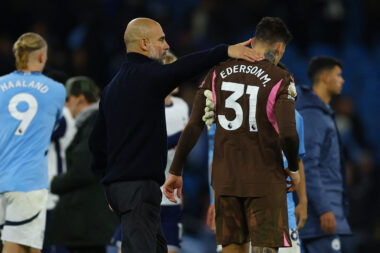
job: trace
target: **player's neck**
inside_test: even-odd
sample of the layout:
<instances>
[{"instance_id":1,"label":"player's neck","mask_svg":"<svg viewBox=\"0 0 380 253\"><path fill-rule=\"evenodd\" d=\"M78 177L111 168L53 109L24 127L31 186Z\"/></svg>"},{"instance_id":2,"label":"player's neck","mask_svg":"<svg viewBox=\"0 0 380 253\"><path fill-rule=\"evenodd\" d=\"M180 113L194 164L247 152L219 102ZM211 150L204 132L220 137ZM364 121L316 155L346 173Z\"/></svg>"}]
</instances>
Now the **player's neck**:
<instances>
[{"instance_id":1,"label":"player's neck","mask_svg":"<svg viewBox=\"0 0 380 253\"><path fill-rule=\"evenodd\" d=\"M45 66L40 65L42 64L37 64L29 63L26 68L25 68L19 71L26 72L42 72L42 71L44 67Z\"/></svg>"},{"instance_id":2,"label":"player's neck","mask_svg":"<svg viewBox=\"0 0 380 253\"><path fill-rule=\"evenodd\" d=\"M275 50L273 50L270 48L269 48L263 44L260 44L258 43L254 45L253 48L258 54L263 55L265 59L275 64L276 57Z\"/></svg>"},{"instance_id":3,"label":"player's neck","mask_svg":"<svg viewBox=\"0 0 380 253\"><path fill-rule=\"evenodd\" d=\"M316 84L314 85L313 86L313 90L317 96L321 99L323 103L327 105L329 104L331 100L331 96L327 90L323 86L323 84Z\"/></svg>"}]
</instances>

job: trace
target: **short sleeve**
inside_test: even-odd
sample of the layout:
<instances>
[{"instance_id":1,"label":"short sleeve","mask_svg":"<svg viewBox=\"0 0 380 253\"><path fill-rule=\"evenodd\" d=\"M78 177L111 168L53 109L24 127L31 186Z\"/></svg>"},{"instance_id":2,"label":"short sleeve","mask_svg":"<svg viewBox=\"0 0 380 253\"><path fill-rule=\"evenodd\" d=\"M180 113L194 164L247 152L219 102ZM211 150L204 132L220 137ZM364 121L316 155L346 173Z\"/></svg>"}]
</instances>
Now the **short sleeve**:
<instances>
[{"instance_id":1,"label":"short sleeve","mask_svg":"<svg viewBox=\"0 0 380 253\"><path fill-rule=\"evenodd\" d=\"M201 89L215 91L215 87L216 69L214 68L212 68L205 77L201 83L199 87Z\"/></svg>"},{"instance_id":2,"label":"short sleeve","mask_svg":"<svg viewBox=\"0 0 380 253\"><path fill-rule=\"evenodd\" d=\"M305 154L304 136L304 125L302 116L297 112L299 111L295 111L296 113L296 123L297 131L299 138L299 158L303 159Z\"/></svg>"},{"instance_id":3,"label":"short sleeve","mask_svg":"<svg viewBox=\"0 0 380 253\"><path fill-rule=\"evenodd\" d=\"M63 108L65 104L66 100L66 89L65 89L63 84L59 83L56 84L58 84L57 93L57 100L56 98L57 105L56 122L56 126L62 117L63 119Z\"/></svg>"}]
</instances>

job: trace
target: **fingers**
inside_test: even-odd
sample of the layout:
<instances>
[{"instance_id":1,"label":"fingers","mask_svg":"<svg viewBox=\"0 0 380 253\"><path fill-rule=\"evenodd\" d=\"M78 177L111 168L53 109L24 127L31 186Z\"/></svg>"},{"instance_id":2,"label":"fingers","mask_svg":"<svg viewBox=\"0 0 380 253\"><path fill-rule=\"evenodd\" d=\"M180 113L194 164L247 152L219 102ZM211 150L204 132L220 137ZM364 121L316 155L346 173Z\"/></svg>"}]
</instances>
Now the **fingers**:
<instances>
[{"instance_id":1,"label":"fingers","mask_svg":"<svg viewBox=\"0 0 380 253\"><path fill-rule=\"evenodd\" d=\"M245 48L247 49L243 49L244 51L241 58L250 62L254 62L259 60L259 58L254 54L252 53L254 52L249 52L253 49Z\"/></svg>"},{"instance_id":2,"label":"fingers","mask_svg":"<svg viewBox=\"0 0 380 253\"><path fill-rule=\"evenodd\" d=\"M298 185L300 181L300 177L299 172L297 173L291 173L289 169L287 167L286 170L287 175L289 175L292 182L292 185L293 183L295 187L296 186Z\"/></svg>"},{"instance_id":3,"label":"fingers","mask_svg":"<svg viewBox=\"0 0 380 253\"><path fill-rule=\"evenodd\" d=\"M215 232L215 207L214 205L210 205L208 209L207 214L206 222L207 224L210 228L212 230Z\"/></svg>"},{"instance_id":4,"label":"fingers","mask_svg":"<svg viewBox=\"0 0 380 253\"><path fill-rule=\"evenodd\" d=\"M212 92L210 90L206 90L205 89L204 94L206 97L207 98L212 100L213 99L212 96Z\"/></svg>"},{"instance_id":5,"label":"fingers","mask_svg":"<svg viewBox=\"0 0 380 253\"><path fill-rule=\"evenodd\" d=\"M295 186L293 183L291 186L287 187L287 192L289 193L294 191L296 187Z\"/></svg>"},{"instance_id":6,"label":"fingers","mask_svg":"<svg viewBox=\"0 0 380 253\"><path fill-rule=\"evenodd\" d=\"M328 234L332 234L336 232L336 224L335 219L323 219L321 222L321 228L324 233Z\"/></svg>"},{"instance_id":7,"label":"fingers","mask_svg":"<svg viewBox=\"0 0 380 253\"><path fill-rule=\"evenodd\" d=\"M204 116L202 118L206 119L205 120L209 119L214 118L214 112L212 111L207 111L209 112L205 112Z\"/></svg>"},{"instance_id":8,"label":"fingers","mask_svg":"<svg viewBox=\"0 0 380 253\"><path fill-rule=\"evenodd\" d=\"M259 61L264 59L265 58L261 55L257 53L252 49L247 47L243 48L244 52L244 56L248 58L246 60L253 62Z\"/></svg>"},{"instance_id":9,"label":"fingers","mask_svg":"<svg viewBox=\"0 0 380 253\"><path fill-rule=\"evenodd\" d=\"M177 197L180 198L181 198L182 191L182 187L179 187L177 190Z\"/></svg>"},{"instance_id":10,"label":"fingers","mask_svg":"<svg viewBox=\"0 0 380 253\"><path fill-rule=\"evenodd\" d=\"M303 228L305 224L306 220L307 219L303 217L299 217L297 228L299 230Z\"/></svg>"},{"instance_id":11,"label":"fingers","mask_svg":"<svg viewBox=\"0 0 380 253\"><path fill-rule=\"evenodd\" d=\"M171 202L176 203L177 203L177 201L174 196L174 189L168 186L164 186L164 194Z\"/></svg>"},{"instance_id":12,"label":"fingers","mask_svg":"<svg viewBox=\"0 0 380 253\"><path fill-rule=\"evenodd\" d=\"M246 46L250 45L252 40L253 39L250 39L241 43L238 43L245 46Z\"/></svg>"},{"instance_id":13,"label":"fingers","mask_svg":"<svg viewBox=\"0 0 380 253\"><path fill-rule=\"evenodd\" d=\"M202 118L203 122L204 121L208 128L210 127L211 129L211 125L214 123L214 119L212 116L211 118L207 117L204 115Z\"/></svg>"},{"instance_id":14,"label":"fingers","mask_svg":"<svg viewBox=\"0 0 380 253\"><path fill-rule=\"evenodd\" d=\"M231 46L229 46L228 51L228 56L232 58L241 59L248 60L246 61L254 62L262 59L263 57L263 55L259 54L253 49L246 46L247 45L249 44L249 41L247 41L242 43Z\"/></svg>"},{"instance_id":15,"label":"fingers","mask_svg":"<svg viewBox=\"0 0 380 253\"><path fill-rule=\"evenodd\" d=\"M213 221L212 223L213 217L212 211L211 207L212 209L211 205L208 210L207 215L206 221L207 225L211 228L209 229L212 229Z\"/></svg>"},{"instance_id":16,"label":"fingers","mask_svg":"<svg viewBox=\"0 0 380 253\"><path fill-rule=\"evenodd\" d=\"M295 214L297 222L297 229L299 230L303 228L306 222L307 218L307 204L305 203L300 202L296 207L295 210Z\"/></svg>"},{"instance_id":17,"label":"fingers","mask_svg":"<svg viewBox=\"0 0 380 253\"><path fill-rule=\"evenodd\" d=\"M336 232L336 224L335 219L331 219L330 221L329 219L328 227L330 234L332 234Z\"/></svg>"},{"instance_id":18,"label":"fingers","mask_svg":"<svg viewBox=\"0 0 380 253\"><path fill-rule=\"evenodd\" d=\"M297 226L298 231L299 230L303 228L305 224L305 221L307 220L302 219L301 221L301 218Z\"/></svg>"},{"instance_id":19,"label":"fingers","mask_svg":"<svg viewBox=\"0 0 380 253\"><path fill-rule=\"evenodd\" d=\"M211 126L214 122L214 102L212 97L212 93L210 90L206 90L205 89L204 94L206 98L206 102L205 113L202 118L206 125L208 130L211 130Z\"/></svg>"},{"instance_id":20,"label":"fingers","mask_svg":"<svg viewBox=\"0 0 380 253\"><path fill-rule=\"evenodd\" d=\"M328 220L326 220L321 224L321 228L323 232L327 234L331 234L332 233L332 229L331 225L330 225Z\"/></svg>"},{"instance_id":21,"label":"fingers","mask_svg":"<svg viewBox=\"0 0 380 253\"><path fill-rule=\"evenodd\" d=\"M207 98L206 101L206 106L205 110L206 112L209 111L213 111L214 107L214 103L212 99Z\"/></svg>"}]
</instances>

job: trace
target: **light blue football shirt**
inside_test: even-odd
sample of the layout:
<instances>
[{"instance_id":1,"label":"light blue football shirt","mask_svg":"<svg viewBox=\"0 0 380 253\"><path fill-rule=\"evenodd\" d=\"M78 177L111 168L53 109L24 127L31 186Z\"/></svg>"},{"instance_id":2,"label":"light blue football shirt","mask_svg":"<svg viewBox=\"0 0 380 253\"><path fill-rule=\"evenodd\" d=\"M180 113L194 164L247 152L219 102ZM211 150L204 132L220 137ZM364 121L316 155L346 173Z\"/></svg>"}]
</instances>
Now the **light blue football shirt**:
<instances>
[{"instance_id":1,"label":"light blue football shirt","mask_svg":"<svg viewBox=\"0 0 380 253\"><path fill-rule=\"evenodd\" d=\"M303 119L301 115L299 114L297 110L295 112L297 133L298 133L299 138L299 157L302 159L305 153L304 138L304 132ZM294 229L297 227L296 222L295 213L294 215L295 209L295 204L293 198L293 194L288 192L287 196L288 214L289 227L290 229ZM284 154L283 152L284 168L288 168L288 162ZM290 181L290 178L286 179Z\"/></svg>"},{"instance_id":2,"label":"light blue football shirt","mask_svg":"<svg viewBox=\"0 0 380 253\"><path fill-rule=\"evenodd\" d=\"M65 89L63 85L45 76L39 72L25 72L16 71L0 77L0 193L12 191L21 191L25 192L39 189L48 188L47 152L54 126L62 116L62 109L65 103L66 93Z\"/></svg>"},{"instance_id":3,"label":"light blue football shirt","mask_svg":"<svg viewBox=\"0 0 380 253\"><path fill-rule=\"evenodd\" d=\"M209 167L208 174L209 184L210 200L210 204L214 204L214 198L212 189L211 184L211 163L213 158L214 146L214 139L215 137L216 123L212 124L211 128L208 132L208 169Z\"/></svg>"}]
</instances>

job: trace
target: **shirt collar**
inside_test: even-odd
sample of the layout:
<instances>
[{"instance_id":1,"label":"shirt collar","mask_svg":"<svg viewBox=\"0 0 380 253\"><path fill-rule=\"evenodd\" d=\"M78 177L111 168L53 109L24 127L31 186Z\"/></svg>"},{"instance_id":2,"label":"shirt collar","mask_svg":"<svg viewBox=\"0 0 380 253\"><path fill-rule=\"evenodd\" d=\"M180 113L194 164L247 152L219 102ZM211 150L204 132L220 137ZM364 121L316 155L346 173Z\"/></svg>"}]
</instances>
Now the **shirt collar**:
<instances>
[{"instance_id":1,"label":"shirt collar","mask_svg":"<svg viewBox=\"0 0 380 253\"><path fill-rule=\"evenodd\" d=\"M42 73L38 71L23 71L15 70L14 73L21 75L26 75L24 76L29 75L41 75Z\"/></svg>"},{"instance_id":2,"label":"shirt collar","mask_svg":"<svg viewBox=\"0 0 380 253\"><path fill-rule=\"evenodd\" d=\"M141 63L150 62L154 61L154 60L144 55L139 53L131 52L132 53L127 53L126 57L126 61L129 62Z\"/></svg>"},{"instance_id":3,"label":"shirt collar","mask_svg":"<svg viewBox=\"0 0 380 253\"><path fill-rule=\"evenodd\" d=\"M84 109L76 116L75 120L75 124L77 128L81 127L86 120L93 112L98 110L99 105L99 101L97 101Z\"/></svg>"}]
</instances>

